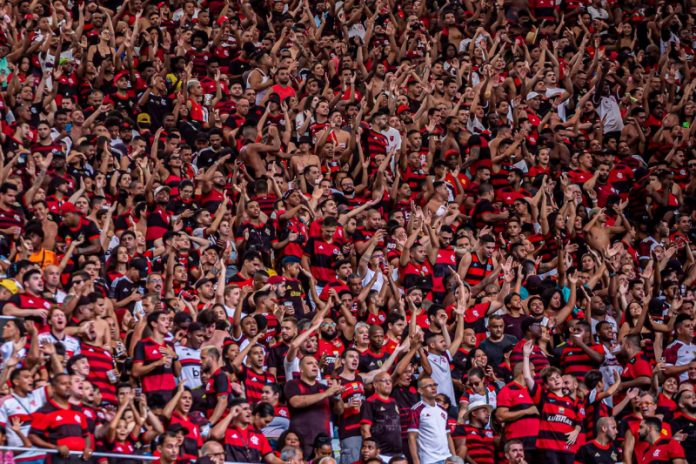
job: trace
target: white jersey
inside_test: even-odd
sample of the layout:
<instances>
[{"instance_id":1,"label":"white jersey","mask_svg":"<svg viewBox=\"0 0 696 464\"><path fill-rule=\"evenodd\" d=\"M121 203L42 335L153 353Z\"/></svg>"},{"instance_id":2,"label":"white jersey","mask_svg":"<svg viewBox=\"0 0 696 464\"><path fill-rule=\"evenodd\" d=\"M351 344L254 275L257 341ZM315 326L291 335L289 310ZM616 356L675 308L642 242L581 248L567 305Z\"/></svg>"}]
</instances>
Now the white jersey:
<instances>
[{"instance_id":1,"label":"white jersey","mask_svg":"<svg viewBox=\"0 0 696 464\"><path fill-rule=\"evenodd\" d=\"M32 415L46 403L47 391L47 387L43 387L35 390L23 398L13 393L0 405L0 425L6 430L8 446L16 446L20 447L24 446L22 441L11 428L13 418L18 418L22 421L21 432L28 437L32 422Z\"/></svg>"},{"instance_id":2,"label":"white jersey","mask_svg":"<svg viewBox=\"0 0 696 464\"><path fill-rule=\"evenodd\" d=\"M429 352L427 356L432 368L431 378L438 384L437 391L440 394L445 394L450 398L451 404L457 404L457 399L455 394L452 380L450 364L452 360L449 352L445 350L445 354L440 355Z\"/></svg>"},{"instance_id":3,"label":"white jersey","mask_svg":"<svg viewBox=\"0 0 696 464\"><path fill-rule=\"evenodd\" d=\"M419 459L422 464L431 464L446 460L450 455L448 439L449 430L447 426L447 412L438 405L431 406L421 400L411 408L411 422L409 425L408 432L415 432L418 434L417 439L417 444Z\"/></svg>"},{"instance_id":4,"label":"white jersey","mask_svg":"<svg viewBox=\"0 0 696 464\"><path fill-rule=\"evenodd\" d=\"M66 334L63 339L59 339L54 336L51 332L46 332L48 333L43 333L38 336L40 344L49 343L54 345L59 342L64 346L66 352L65 355L66 359L80 354L81 351L80 346L80 342L75 338Z\"/></svg>"},{"instance_id":5,"label":"white jersey","mask_svg":"<svg viewBox=\"0 0 696 464\"><path fill-rule=\"evenodd\" d=\"M181 371L181 378L185 385L186 386L192 389L196 389L202 387L201 374L201 367L200 350L194 349L186 346L176 345L175 350L176 353L182 368Z\"/></svg>"}]
</instances>

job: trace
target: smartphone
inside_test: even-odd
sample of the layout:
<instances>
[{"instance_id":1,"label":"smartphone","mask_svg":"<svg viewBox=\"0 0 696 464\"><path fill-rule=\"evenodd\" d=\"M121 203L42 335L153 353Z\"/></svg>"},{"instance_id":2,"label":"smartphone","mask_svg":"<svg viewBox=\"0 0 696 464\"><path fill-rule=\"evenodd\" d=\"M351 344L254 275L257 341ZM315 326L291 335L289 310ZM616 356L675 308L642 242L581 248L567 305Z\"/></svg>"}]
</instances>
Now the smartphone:
<instances>
[{"instance_id":1,"label":"smartphone","mask_svg":"<svg viewBox=\"0 0 696 464\"><path fill-rule=\"evenodd\" d=\"M134 390L135 398L138 399L141 397L142 393L142 389L138 387L136 388L134 388Z\"/></svg>"},{"instance_id":2,"label":"smartphone","mask_svg":"<svg viewBox=\"0 0 696 464\"><path fill-rule=\"evenodd\" d=\"M26 164L27 158L27 154L28 153L24 152L20 154L19 155L17 162L18 165L22 165Z\"/></svg>"}]
</instances>

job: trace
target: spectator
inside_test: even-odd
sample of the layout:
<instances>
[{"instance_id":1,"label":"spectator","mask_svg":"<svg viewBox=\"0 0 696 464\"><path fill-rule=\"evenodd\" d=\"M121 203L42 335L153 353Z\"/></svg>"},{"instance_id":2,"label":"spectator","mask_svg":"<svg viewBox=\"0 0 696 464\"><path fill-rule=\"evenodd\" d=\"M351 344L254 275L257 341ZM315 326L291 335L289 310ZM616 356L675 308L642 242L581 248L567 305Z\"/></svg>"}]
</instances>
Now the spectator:
<instances>
[{"instance_id":1,"label":"spectator","mask_svg":"<svg viewBox=\"0 0 696 464\"><path fill-rule=\"evenodd\" d=\"M422 400L411 408L411 420L408 431L408 439L411 458L415 464L430 462L435 463L444 461L448 456L455 454L453 441L447 428L447 413L438 406L435 400L437 393L437 385L431 377L425 377L418 380L418 391Z\"/></svg>"}]
</instances>

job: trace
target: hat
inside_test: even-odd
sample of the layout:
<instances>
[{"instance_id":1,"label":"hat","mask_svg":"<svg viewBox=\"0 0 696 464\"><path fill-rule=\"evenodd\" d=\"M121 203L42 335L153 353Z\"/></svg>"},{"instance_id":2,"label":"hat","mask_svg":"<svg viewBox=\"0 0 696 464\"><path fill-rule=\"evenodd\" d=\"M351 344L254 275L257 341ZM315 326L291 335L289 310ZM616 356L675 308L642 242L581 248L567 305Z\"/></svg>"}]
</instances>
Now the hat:
<instances>
[{"instance_id":1,"label":"hat","mask_svg":"<svg viewBox=\"0 0 696 464\"><path fill-rule=\"evenodd\" d=\"M529 316L523 320L521 324L522 334L526 333L530 329L532 325L537 324L541 324L539 323L541 322L533 317Z\"/></svg>"},{"instance_id":2,"label":"hat","mask_svg":"<svg viewBox=\"0 0 696 464\"><path fill-rule=\"evenodd\" d=\"M135 121L139 124L151 124L151 118L149 114L145 113L139 113Z\"/></svg>"},{"instance_id":3,"label":"hat","mask_svg":"<svg viewBox=\"0 0 696 464\"><path fill-rule=\"evenodd\" d=\"M290 188L283 194L282 198L283 200L287 199L290 195L298 190L294 188Z\"/></svg>"},{"instance_id":4,"label":"hat","mask_svg":"<svg viewBox=\"0 0 696 464\"><path fill-rule=\"evenodd\" d=\"M67 63L72 63L75 61L71 58L67 57L62 57L61 59L60 57L58 64L60 65L69 64Z\"/></svg>"},{"instance_id":5,"label":"hat","mask_svg":"<svg viewBox=\"0 0 696 464\"><path fill-rule=\"evenodd\" d=\"M447 158L451 156L459 157L460 154L458 150L454 149L450 149L445 152L444 157Z\"/></svg>"},{"instance_id":6,"label":"hat","mask_svg":"<svg viewBox=\"0 0 696 464\"><path fill-rule=\"evenodd\" d=\"M533 99L537 97L541 97L541 94L533 91L527 94L526 101L532 100Z\"/></svg>"},{"instance_id":7,"label":"hat","mask_svg":"<svg viewBox=\"0 0 696 464\"><path fill-rule=\"evenodd\" d=\"M189 432L189 429L184 426L180 423L173 423L168 426L167 431L168 432L176 433L182 431L186 436Z\"/></svg>"},{"instance_id":8,"label":"hat","mask_svg":"<svg viewBox=\"0 0 696 464\"><path fill-rule=\"evenodd\" d=\"M161 185L154 190L154 195L156 195L165 189L168 193L171 192L171 188L165 185Z\"/></svg>"},{"instance_id":9,"label":"hat","mask_svg":"<svg viewBox=\"0 0 696 464\"><path fill-rule=\"evenodd\" d=\"M404 104L405 105L400 105L397 109L396 114L399 115L407 111L411 112L410 111L410 107L409 106Z\"/></svg>"},{"instance_id":10,"label":"hat","mask_svg":"<svg viewBox=\"0 0 696 464\"><path fill-rule=\"evenodd\" d=\"M312 144L312 139L310 136L304 135L299 138L298 144L302 144L304 143L308 144Z\"/></svg>"},{"instance_id":11,"label":"hat","mask_svg":"<svg viewBox=\"0 0 696 464\"><path fill-rule=\"evenodd\" d=\"M61 215L65 215L71 213L77 214L81 214L74 204L70 202L67 202L62 205L61 210Z\"/></svg>"},{"instance_id":12,"label":"hat","mask_svg":"<svg viewBox=\"0 0 696 464\"><path fill-rule=\"evenodd\" d=\"M2 287L9 291L13 295L18 293L19 288L17 284L14 280L10 279L4 279L0 281L0 287Z\"/></svg>"},{"instance_id":13,"label":"hat","mask_svg":"<svg viewBox=\"0 0 696 464\"><path fill-rule=\"evenodd\" d=\"M204 278L197 281L194 286L197 289L203 285L209 283L213 282L216 280L209 278Z\"/></svg>"},{"instance_id":14,"label":"hat","mask_svg":"<svg viewBox=\"0 0 696 464\"><path fill-rule=\"evenodd\" d=\"M473 412L478 409L485 408L489 410L490 413L493 409L493 407L489 404L482 400L478 400L472 402L468 404L465 414L465 417L467 417Z\"/></svg>"},{"instance_id":15,"label":"hat","mask_svg":"<svg viewBox=\"0 0 696 464\"><path fill-rule=\"evenodd\" d=\"M283 283L286 281L285 277L277 275L269 278L267 282L269 283L267 284L275 285Z\"/></svg>"},{"instance_id":16,"label":"hat","mask_svg":"<svg viewBox=\"0 0 696 464\"><path fill-rule=\"evenodd\" d=\"M116 84L121 78L125 78L129 80L129 73L126 71L121 71L114 76L114 84Z\"/></svg>"},{"instance_id":17,"label":"hat","mask_svg":"<svg viewBox=\"0 0 696 464\"><path fill-rule=\"evenodd\" d=\"M280 97L277 93L273 92L275 93L271 93L268 98L268 102L271 102L280 103Z\"/></svg>"}]
</instances>

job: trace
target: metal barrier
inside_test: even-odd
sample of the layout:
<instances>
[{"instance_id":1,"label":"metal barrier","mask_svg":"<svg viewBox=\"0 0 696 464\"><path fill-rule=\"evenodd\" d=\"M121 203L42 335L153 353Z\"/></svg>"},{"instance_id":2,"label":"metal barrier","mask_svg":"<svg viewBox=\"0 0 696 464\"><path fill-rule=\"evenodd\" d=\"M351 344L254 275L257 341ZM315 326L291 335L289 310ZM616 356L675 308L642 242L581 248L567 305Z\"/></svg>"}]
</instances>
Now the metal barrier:
<instances>
[{"instance_id":1,"label":"metal barrier","mask_svg":"<svg viewBox=\"0 0 696 464\"><path fill-rule=\"evenodd\" d=\"M129 459L147 462L157 461L159 457L144 455L134 455L114 453L100 452L92 452L93 457L111 458L120 459ZM0 451L27 452L49 454L58 454L57 449L49 449L34 447L29 448L23 447L0 446ZM83 452L79 451L70 451L70 456L81 456ZM246 463L230 462L225 461L225 464L244 464ZM19 456L15 456L16 459Z\"/></svg>"}]
</instances>

